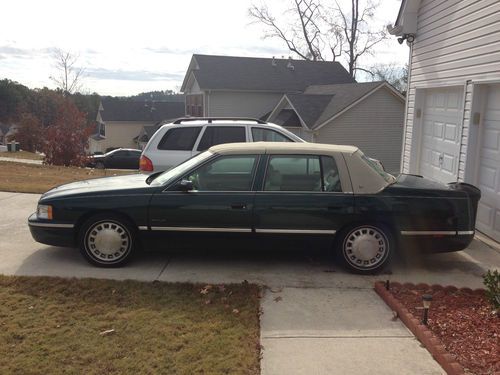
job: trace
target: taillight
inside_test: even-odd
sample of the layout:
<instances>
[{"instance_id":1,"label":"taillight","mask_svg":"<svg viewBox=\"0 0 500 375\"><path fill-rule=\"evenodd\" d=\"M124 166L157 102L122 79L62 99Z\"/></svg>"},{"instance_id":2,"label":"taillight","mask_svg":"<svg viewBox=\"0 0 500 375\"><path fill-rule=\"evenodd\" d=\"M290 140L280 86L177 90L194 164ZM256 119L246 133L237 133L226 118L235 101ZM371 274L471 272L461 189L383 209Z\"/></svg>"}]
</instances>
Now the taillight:
<instances>
[{"instance_id":1,"label":"taillight","mask_svg":"<svg viewBox=\"0 0 500 375\"><path fill-rule=\"evenodd\" d=\"M152 161L148 158L146 156L142 155L140 158L139 169L142 171L151 172L154 170Z\"/></svg>"}]
</instances>

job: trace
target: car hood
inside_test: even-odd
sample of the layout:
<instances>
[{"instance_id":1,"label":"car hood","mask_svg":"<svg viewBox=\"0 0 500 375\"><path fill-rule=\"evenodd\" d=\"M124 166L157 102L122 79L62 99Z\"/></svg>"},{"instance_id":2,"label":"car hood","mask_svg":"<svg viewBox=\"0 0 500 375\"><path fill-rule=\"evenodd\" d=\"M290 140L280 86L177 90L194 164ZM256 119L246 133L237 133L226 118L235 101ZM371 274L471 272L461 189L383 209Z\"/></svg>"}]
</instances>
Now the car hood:
<instances>
[{"instance_id":1,"label":"car hood","mask_svg":"<svg viewBox=\"0 0 500 375\"><path fill-rule=\"evenodd\" d=\"M110 195L118 193L129 192L151 188L146 182L147 176L140 174L134 174L130 175L99 178L86 180L65 184L50 190L42 195L41 200L73 196L78 195Z\"/></svg>"},{"instance_id":2,"label":"car hood","mask_svg":"<svg viewBox=\"0 0 500 375\"><path fill-rule=\"evenodd\" d=\"M384 191L406 195L414 195L416 192L418 195L433 196L464 196L463 192L455 189L453 185L436 182L421 176L405 174L400 174L397 178L396 182L388 186Z\"/></svg>"}]
</instances>

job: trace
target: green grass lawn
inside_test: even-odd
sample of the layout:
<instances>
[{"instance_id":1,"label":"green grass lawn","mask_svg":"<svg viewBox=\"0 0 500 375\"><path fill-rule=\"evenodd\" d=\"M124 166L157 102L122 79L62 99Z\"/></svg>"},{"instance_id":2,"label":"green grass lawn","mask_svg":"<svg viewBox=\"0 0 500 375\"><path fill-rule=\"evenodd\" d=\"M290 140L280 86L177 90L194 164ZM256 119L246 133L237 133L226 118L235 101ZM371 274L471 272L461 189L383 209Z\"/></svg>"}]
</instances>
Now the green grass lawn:
<instances>
[{"instance_id":1,"label":"green grass lawn","mask_svg":"<svg viewBox=\"0 0 500 375\"><path fill-rule=\"evenodd\" d=\"M27 193L43 193L54 187L67 183L101 177L138 173L138 171L130 170L107 170L84 168L43 165L26 164L14 162L0 161L0 191L18 192Z\"/></svg>"},{"instance_id":2,"label":"green grass lawn","mask_svg":"<svg viewBox=\"0 0 500 375\"><path fill-rule=\"evenodd\" d=\"M9 374L258 374L260 370L259 359L259 290L257 286L245 283L236 285L213 286L87 279L82 280L42 277L13 277L0 275L0 373ZM107 335L102 332L115 330Z\"/></svg>"}]
</instances>

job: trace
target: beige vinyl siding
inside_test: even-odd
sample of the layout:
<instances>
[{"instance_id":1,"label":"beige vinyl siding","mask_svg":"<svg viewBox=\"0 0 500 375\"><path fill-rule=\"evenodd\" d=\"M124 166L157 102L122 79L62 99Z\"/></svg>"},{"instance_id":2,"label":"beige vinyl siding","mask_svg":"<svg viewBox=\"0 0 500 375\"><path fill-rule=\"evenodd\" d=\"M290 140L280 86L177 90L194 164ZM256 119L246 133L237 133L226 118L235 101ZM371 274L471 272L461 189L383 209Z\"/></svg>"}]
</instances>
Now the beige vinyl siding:
<instances>
[{"instance_id":1,"label":"beige vinyl siding","mask_svg":"<svg viewBox=\"0 0 500 375\"><path fill-rule=\"evenodd\" d=\"M259 118L273 109L281 98L283 94L277 93L251 92L211 91L208 95L209 108L208 108L210 116L235 116Z\"/></svg>"},{"instance_id":2,"label":"beige vinyl siding","mask_svg":"<svg viewBox=\"0 0 500 375\"><path fill-rule=\"evenodd\" d=\"M137 148L137 144L134 140L140 133L144 126L149 125L153 125L153 122L111 122L106 122L106 138L97 142L93 141L99 145L100 149L99 151L105 152L106 149L111 147L132 148Z\"/></svg>"},{"instance_id":3,"label":"beige vinyl siding","mask_svg":"<svg viewBox=\"0 0 500 375\"><path fill-rule=\"evenodd\" d=\"M458 180L464 180L472 102L474 82L481 81L500 81L500 0L422 0L418 13L416 38L411 51L410 79L408 93L405 136L403 147L403 172L410 172L416 160L411 159L415 154L412 150L413 125L415 112L419 107L417 89L460 85L466 87L463 102L462 135L458 176Z\"/></svg>"},{"instance_id":4,"label":"beige vinyl siding","mask_svg":"<svg viewBox=\"0 0 500 375\"><path fill-rule=\"evenodd\" d=\"M400 171L401 147L403 132L403 122L404 102L395 96L387 88L381 88L355 106L320 129L314 137L314 142L321 143L352 145L357 146L368 156L380 160L388 171L395 172Z\"/></svg>"}]
</instances>

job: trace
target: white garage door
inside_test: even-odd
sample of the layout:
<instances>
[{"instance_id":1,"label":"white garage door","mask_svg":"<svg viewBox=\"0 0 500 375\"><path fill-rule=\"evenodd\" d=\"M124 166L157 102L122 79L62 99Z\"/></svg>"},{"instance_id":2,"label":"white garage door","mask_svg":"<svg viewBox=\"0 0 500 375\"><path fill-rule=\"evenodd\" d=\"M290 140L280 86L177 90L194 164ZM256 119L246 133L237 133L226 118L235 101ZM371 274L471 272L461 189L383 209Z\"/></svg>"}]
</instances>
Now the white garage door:
<instances>
[{"instance_id":1,"label":"white garage door","mask_svg":"<svg viewBox=\"0 0 500 375\"><path fill-rule=\"evenodd\" d=\"M481 190L482 196L478 209L477 221L476 223L477 229L500 242L500 85L494 85L489 88L487 101L482 124L479 158L479 171L478 186Z\"/></svg>"},{"instance_id":2,"label":"white garage door","mask_svg":"<svg viewBox=\"0 0 500 375\"><path fill-rule=\"evenodd\" d=\"M425 177L438 181L446 183L456 181L457 177L460 146L460 138L461 134L460 130L462 110L461 105L463 98L463 88L451 87L453 88L445 88L426 90L424 94L423 119L421 145L419 167L419 173Z\"/></svg>"}]
</instances>

